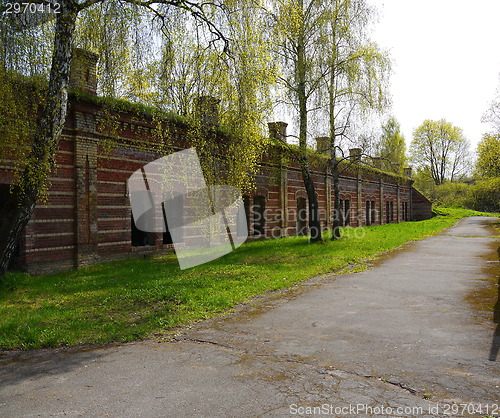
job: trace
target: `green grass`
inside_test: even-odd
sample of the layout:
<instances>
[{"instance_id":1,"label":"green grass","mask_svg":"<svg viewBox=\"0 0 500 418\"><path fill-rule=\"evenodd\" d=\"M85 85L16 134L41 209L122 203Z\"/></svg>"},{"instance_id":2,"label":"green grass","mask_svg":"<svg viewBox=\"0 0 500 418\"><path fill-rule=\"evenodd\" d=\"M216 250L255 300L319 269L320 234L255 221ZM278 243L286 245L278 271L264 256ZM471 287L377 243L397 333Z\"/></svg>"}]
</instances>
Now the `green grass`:
<instances>
[{"instance_id":1,"label":"green grass","mask_svg":"<svg viewBox=\"0 0 500 418\"><path fill-rule=\"evenodd\" d=\"M0 288L0 349L22 349L129 341L167 335L177 327L219 314L242 302L249 301L253 296L289 286L322 273L360 270L378 254L394 249L409 241L432 235L453 224L462 216L477 215L477 212L440 208L441 215L425 221L366 227L361 231L345 227L342 240L308 245L307 238L301 237L254 242L245 244L232 253L206 264L181 271L173 254L149 259L134 259L97 265L76 271L44 276L31 276L21 273L9 272Z\"/></svg>"},{"instance_id":2,"label":"green grass","mask_svg":"<svg viewBox=\"0 0 500 418\"><path fill-rule=\"evenodd\" d=\"M440 206L433 209L433 212L438 215L443 216L451 217L457 219L465 217L474 216L487 216L500 217L500 214L480 212L469 209L464 209L466 208L458 207Z\"/></svg>"}]
</instances>

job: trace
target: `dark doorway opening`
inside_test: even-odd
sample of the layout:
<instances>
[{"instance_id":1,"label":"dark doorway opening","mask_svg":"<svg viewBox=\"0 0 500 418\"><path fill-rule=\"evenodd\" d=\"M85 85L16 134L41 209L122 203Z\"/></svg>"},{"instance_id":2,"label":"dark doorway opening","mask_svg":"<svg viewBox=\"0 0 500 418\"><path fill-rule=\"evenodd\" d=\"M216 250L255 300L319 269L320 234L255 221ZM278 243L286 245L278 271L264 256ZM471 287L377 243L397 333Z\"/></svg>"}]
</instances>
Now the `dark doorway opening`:
<instances>
[{"instance_id":1,"label":"dark doorway opening","mask_svg":"<svg viewBox=\"0 0 500 418\"><path fill-rule=\"evenodd\" d=\"M245 231L238 227L237 230L238 236L247 236L248 234L248 230L250 223L250 197L244 194L243 199L243 204L245 215L247 230Z\"/></svg>"},{"instance_id":2,"label":"dark doorway opening","mask_svg":"<svg viewBox=\"0 0 500 418\"><path fill-rule=\"evenodd\" d=\"M343 226L346 226L350 225L350 200L344 200L343 213Z\"/></svg>"},{"instance_id":3,"label":"dark doorway opening","mask_svg":"<svg viewBox=\"0 0 500 418\"><path fill-rule=\"evenodd\" d=\"M254 196L253 215L253 235L265 235L265 196Z\"/></svg>"},{"instance_id":4,"label":"dark doorway opening","mask_svg":"<svg viewBox=\"0 0 500 418\"><path fill-rule=\"evenodd\" d=\"M170 224L175 226L177 228L182 226L183 214L183 196L180 194L175 194L174 198L168 200L168 204L173 206L173 210L169 212L171 215L169 219ZM163 219L166 231L163 234L162 242L164 245L173 244L173 240L169 228L169 224L167 221L164 203L162 203Z\"/></svg>"},{"instance_id":5,"label":"dark doorway opening","mask_svg":"<svg viewBox=\"0 0 500 418\"><path fill-rule=\"evenodd\" d=\"M366 202L366 225L370 225L375 224L376 220L376 216L375 201L371 200L367 201Z\"/></svg>"},{"instance_id":6,"label":"dark doorway opening","mask_svg":"<svg viewBox=\"0 0 500 418\"><path fill-rule=\"evenodd\" d=\"M297 236L303 236L307 235L308 231L307 226L307 202L305 198L299 197L297 200L297 222L296 226L297 230Z\"/></svg>"},{"instance_id":7,"label":"dark doorway opening","mask_svg":"<svg viewBox=\"0 0 500 418\"><path fill-rule=\"evenodd\" d=\"M136 226L132 215L131 217L131 243L133 247L151 246L154 245L154 234L140 230Z\"/></svg>"},{"instance_id":8,"label":"dark doorway opening","mask_svg":"<svg viewBox=\"0 0 500 418\"><path fill-rule=\"evenodd\" d=\"M20 248L21 247L20 242L18 242L15 249L10 261L8 269L14 269L19 268L20 260L19 261L21 251ZM10 196L10 184L0 184L0 208L2 208L6 203Z\"/></svg>"}]
</instances>

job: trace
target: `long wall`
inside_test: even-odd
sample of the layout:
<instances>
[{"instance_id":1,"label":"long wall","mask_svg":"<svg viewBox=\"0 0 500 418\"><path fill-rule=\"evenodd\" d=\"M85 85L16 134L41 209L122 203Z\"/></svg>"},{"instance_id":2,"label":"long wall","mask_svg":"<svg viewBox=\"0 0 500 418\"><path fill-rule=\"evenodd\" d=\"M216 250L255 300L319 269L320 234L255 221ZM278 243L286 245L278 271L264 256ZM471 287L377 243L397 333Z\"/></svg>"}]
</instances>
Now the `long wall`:
<instances>
[{"instance_id":1,"label":"long wall","mask_svg":"<svg viewBox=\"0 0 500 418\"><path fill-rule=\"evenodd\" d=\"M72 96L70 98L68 114L57 154L57 169L50 176L50 186L47 198L37 204L35 211L25 230L15 261L16 266L33 273L53 272L131 256L145 256L156 252L170 251L172 247L169 233L146 233L136 229L132 219L126 181L134 171L161 156L157 152L147 151L155 141L154 125L149 117L128 111L115 111L115 134L120 138L110 151L107 146L109 142L99 126L104 110L95 98ZM431 203L413 188L411 179L354 164L340 176L341 208L334 208L332 180L328 167L328 157L318 154L313 158L312 173L318 196L322 228L326 230L332 226L333 216L339 216L343 225L360 226L423 219L431 216ZM281 237L307 234L307 197L298 165L274 150L262 157L259 171L255 178L256 188L252 194L244 196L250 238ZM8 185L12 183L16 168L13 161L3 160L0 164L0 203L8 195ZM170 122L170 134L175 145L173 151L184 149L189 145L183 141L184 126ZM276 134L275 124L270 124L272 136ZM282 135L286 124L279 123Z\"/></svg>"},{"instance_id":2,"label":"long wall","mask_svg":"<svg viewBox=\"0 0 500 418\"><path fill-rule=\"evenodd\" d=\"M339 216L342 225L359 226L374 225L413 220L413 211L418 211L421 220L431 216L430 204L421 194L417 195L422 199L418 202L412 202L412 193L418 193L412 187L412 182L410 178L367 168L355 163L342 173L340 179L340 188L341 208L334 208L333 182L328 165L328 157L318 155L316 160L317 164L313 166L312 174L318 196L319 209L322 228L326 230L332 228L333 216ZM275 161L264 159L256 179L257 188L254 194L245 198L249 200L247 206L252 209L249 217L250 221L262 218L262 204L266 212L265 221L265 237L277 237L307 234L307 196L303 183L300 169L297 164L281 165Z\"/></svg>"}]
</instances>

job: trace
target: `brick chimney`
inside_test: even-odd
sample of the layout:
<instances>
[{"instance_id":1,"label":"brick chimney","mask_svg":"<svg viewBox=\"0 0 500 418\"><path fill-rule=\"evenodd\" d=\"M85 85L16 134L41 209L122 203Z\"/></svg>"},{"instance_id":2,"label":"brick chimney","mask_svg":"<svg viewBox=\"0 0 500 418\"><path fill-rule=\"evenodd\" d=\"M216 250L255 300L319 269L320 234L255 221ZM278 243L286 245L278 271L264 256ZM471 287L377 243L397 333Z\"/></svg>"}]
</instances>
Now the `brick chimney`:
<instances>
[{"instance_id":1,"label":"brick chimney","mask_svg":"<svg viewBox=\"0 0 500 418\"><path fill-rule=\"evenodd\" d=\"M371 157L373 167L378 168L376 169L381 169L382 167L382 158L380 157Z\"/></svg>"},{"instance_id":2,"label":"brick chimney","mask_svg":"<svg viewBox=\"0 0 500 418\"><path fill-rule=\"evenodd\" d=\"M326 153L330 150L330 137L316 137L316 151L321 154Z\"/></svg>"},{"instance_id":3,"label":"brick chimney","mask_svg":"<svg viewBox=\"0 0 500 418\"><path fill-rule=\"evenodd\" d=\"M98 59L98 55L86 50L79 48L74 48L73 53L70 70L69 87L92 95L96 95L97 87L97 80L96 67Z\"/></svg>"},{"instance_id":4,"label":"brick chimney","mask_svg":"<svg viewBox=\"0 0 500 418\"><path fill-rule=\"evenodd\" d=\"M410 167L405 167L404 170L404 175L410 178L412 177L412 168Z\"/></svg>"},{"instance_id":5,"label":"brick chimney","mask_svg":"<svg viewBox=\"0 0 500 418\"><path fill-rule=\"evenodd\" d=\"M391 164L390 164L392 172L396 173L400 173L401 168L401 164L396 162L391 162Z\"/></svg>"},{"instance_id":6,"label":"brick chimney","mask_svg":"<svg viewBox=\"0 0 500 418\"><path fill-rule=\"evenodd\" d=\"M352 148L350 149L349 150L349 157L351 161L360 161L361 159L362 148Z\"/></svg>"},{"instance_id":7,"label":"brick chimney","mask_svg":"<svg viewBox=\"0 0 500 418\"><path fill-rule=\"evenodd\" d=\"M197 117L199 118L203 126L213 127L217 127L219 124L219 107L220 99L212 96L201 96L196 99L195 104Z\"/></svg>"},{"instance_id":8,"label":"brick chimney","mask_svg":"<svg viewBox=\"0 0 500 418\"><path fill-rule=\"evenodd\" d=\"M287 128L288 124L284 122L280 121L276 121L278 122L272 122L268 123L269 134L270 138L276 139L285 143L287 142Z\"/></svg>"}]
</instances>

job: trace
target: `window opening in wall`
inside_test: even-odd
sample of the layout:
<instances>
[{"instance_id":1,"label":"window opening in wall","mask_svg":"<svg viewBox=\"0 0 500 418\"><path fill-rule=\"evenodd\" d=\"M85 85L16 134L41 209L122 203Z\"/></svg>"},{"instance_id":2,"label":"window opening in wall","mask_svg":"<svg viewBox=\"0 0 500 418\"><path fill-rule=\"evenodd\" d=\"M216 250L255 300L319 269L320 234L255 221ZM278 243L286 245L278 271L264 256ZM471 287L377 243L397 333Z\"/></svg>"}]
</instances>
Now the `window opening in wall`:
<instances>
[{"instance_id":1,"label":"window opening in wall","mask_svg":"<svg viewBox=\"0 0 500 418\"><path fill-rule=\"evenodd\" d=\"M336 214L334 215L339 217L339 224L340 226L344 226L345 224L345 218L344 213L345 204L343 199L340 199L340 205L338 209L338 213L334 213Z\"/></svg>"},{"instance_id":2,"label":"window opening in wall","mask_svg":"<svg viewBox=\"0 0 500 418\"><path fill-rule=\"evenodd\" d=\"M132 214L131 216L131 244L133 247L137 247L154 245L154 234L147 232L139 230L136 226Z\"/></svg>"},{"instance_id":3,"label":"window opening in wall","mask_svg":"<svg viewBox=\"0 0 500 418\"><path fill-rule=\"evenodd\" d=\"M8 184L0 184L0 208L2 208L9 198L10 194L10 185ZM19 258L20 254L20 243L18 243L15 248L9 264L9 268L15 268L16 266L17 259Z\"/></svg>"},{"instance_id":4,"label":"window opening in wall","mask_svg":"<svg viewBox=\"0 0 500 418\"><path fill-rule=\"evenodd\" d=\"M401 207L402 213L402 217L403 221L408 221L408 202L402 202L402 209Z\"/></svg>"},{"instance_id":5,"label":"window opening in wall","mask_svg":"<svg viewBox=\"0 0 500 418\"><path fill-rule=\"evenodd\" d=\"M243 203L245 214L247 226L247 229L250 225L250 197L246 195L244 195L243 198ZM237 228L237 229L239 236L242 236L243 235L243 231L240 231L240 228ZM247 233L248 235L248 230Z\"/></svg>"},{"instance_id":6,"label":"window opening in wall","mask_svg":"<svg viewBox=\"0 0 500 418\"><path fill-rule=\"evenodd\" d=\"M176 194L172 200L171 198L168 202L169 205L174 205L175 209L173 212L173 216L169 218L171 225L178 225L178 226L182 225L183 207L183 198L181 194ZM167 221L165 210L162 202L163 217L165 225L166 230L163 234L162 241L164 245L173 244L173 242Z\"/></svg>"},{"instance_id":7,"label":"window opening in wall","mask_svg":"<svg viewBox=\"0 0 500 418\"><path fill-rule=\"evenodd\" d=\"M166 230L163 234L163 243L164 245L173 244L173 241L167 224L166 229Z\"/></svg>"},{"instance_id":8,"label":"window opening in wall","mask_svg":"<svg viewBox=\"0 0 500 418\"><path fill-rule=\"evenodd\" d=\"M348 199L344 200L344 210L343 215L344 221L343 225L346 226L350 225L350 200L346 200Z\"/></svg>"},{"instance_id":9,"label":"window opening in wall","mask_svg":"<svg viewBox=\"0 0 500 418\"><path fill-rule=\"evenodd\" d=\"M307 206L306 199L300 196L297 200L297 222L296 226L297 230L297 235L302 236L307 235L308 231L307 224Z\"/></svg>"},{"instance_id":10,"label":"window opening in wall","mask_svg":"<svg viewBox=\"0 0 500 418\"><path fill-rule=\"evenodd\" d=\"M253 215L253 235L264 235L265 231L265 196L254 196Z\"/></svg>"},{"instance_id":11,"label":"window opening in wall","mask_svg":"<svg viewBox=\"0 0 500 418\"><path fill-rule=\"evenodd\" d=\"M376 220L375 205L375 201L371 200L367 200L366 203L365 211L366 219L366 225L370 225L374 224Z\"/></svg>"}]
</instances>

